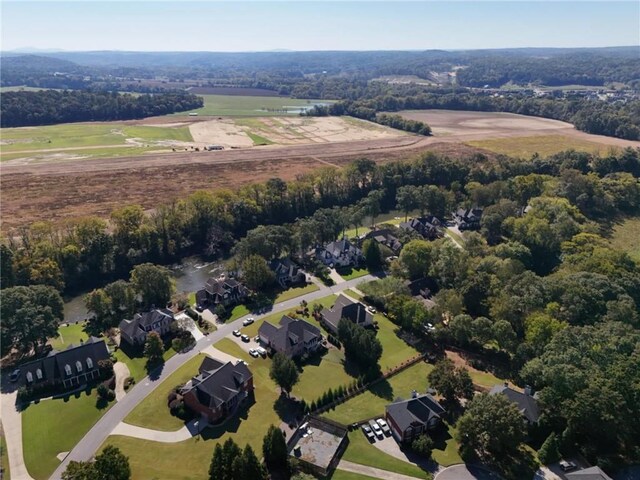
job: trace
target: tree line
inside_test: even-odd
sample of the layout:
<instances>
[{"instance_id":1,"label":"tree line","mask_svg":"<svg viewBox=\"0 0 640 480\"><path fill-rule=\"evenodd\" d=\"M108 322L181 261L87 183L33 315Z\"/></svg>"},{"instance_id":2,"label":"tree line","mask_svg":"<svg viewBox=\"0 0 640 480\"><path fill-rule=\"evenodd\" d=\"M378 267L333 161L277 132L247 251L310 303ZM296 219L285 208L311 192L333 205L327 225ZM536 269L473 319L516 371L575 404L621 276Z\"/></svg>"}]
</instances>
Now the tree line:
<instances>
[{"instance_id":1,"label":"tree line","mask_svg":"<svg viewBox=\"0 0 640 480\"><path fill-rule=\"evenodd\" d=\"M167 114L203 107L203 99L192 94L182 93L167 93L135 95L112 92L98 92L71 90L60 91L50 90L40 91L20 91L3 93L0 108L0 124L1 128L26 126L47 125L74 122L123 120L134 119Z\"/></svg>"}]
</instances>

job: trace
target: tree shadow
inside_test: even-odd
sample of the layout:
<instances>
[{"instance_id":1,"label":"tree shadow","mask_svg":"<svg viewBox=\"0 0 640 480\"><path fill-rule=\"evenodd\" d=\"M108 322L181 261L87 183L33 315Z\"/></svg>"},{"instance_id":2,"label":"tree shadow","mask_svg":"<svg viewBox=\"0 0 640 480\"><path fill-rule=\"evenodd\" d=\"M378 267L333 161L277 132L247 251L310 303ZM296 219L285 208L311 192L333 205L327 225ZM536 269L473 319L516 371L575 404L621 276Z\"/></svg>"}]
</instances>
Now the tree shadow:
<instances>
[{"instance_id":1,"label":"tree shadow","mask_svg":"<svg viewBox=\"0 0 640 480\"><path fill-rule=\"evenodd\" d=\"M431 437L434 443L433 449L445 451L446 447L446 442L453 438L449 431L449 426L445 424L441 424L441 425L430 433L430 437Z\"/></svg>"},{"instance_id":2,"label":"tree shadow","mask_svg":"<svg viewBox=\"0 0 640 480\"><path fill-rule=\"evenodd\" d=\"M377 396L386 400L393 401L394 397L394 392L392 387L387 379L382 379L369 387L368 391Z\"/></svg>"},{"instance_id":3,"label":"tree shadow","mask_svg":"<svg viewBox=\"0 0 640 480\"><path fill-rule=\"evenodd\" d=\"M150 380L158 380L161 375L164 368L165 363L163 359L162 361L158 362L150 363L148 360L145 366L145 369Z\"/></svg>"},{"instance_id":4,"label":"tree shadow","mask_svg":"<svg viewBox=\"0 0 640 480\"><path fill-rule=\"evenodd\" d=\"M236 411L233 415L218 425L210 425L204 428L200 434L200 437L204 440L216 440L226 433L237 433L238 430L243 421L248 419L248 415L251 408L256 402L254 393L252 393Z\"/></svg>"},{"instance_id":5,"label":"tree shadow","mask_svg":"<svg viewBox=\"0 0 640 480\"><path fill-rule=\"evenodd\" d=\"M532 478L538 467L537 462L532 452L521 447L515 455L502 457L496 462L496 466L505 478Z\"/></svg>"},{"instance_id":6,"label":"tree shadow","mask_svg":"<svg viewBox=\"0 0 640 480\"><path fill-rule=\"evenodd\" d=\"M295 424L297 418L301 416L302 412L302 409L299 402L295 399L286 397L285 395L281 395L274 403L274 410L280 419L288 424Z\"/></svg>"}]
</instances>

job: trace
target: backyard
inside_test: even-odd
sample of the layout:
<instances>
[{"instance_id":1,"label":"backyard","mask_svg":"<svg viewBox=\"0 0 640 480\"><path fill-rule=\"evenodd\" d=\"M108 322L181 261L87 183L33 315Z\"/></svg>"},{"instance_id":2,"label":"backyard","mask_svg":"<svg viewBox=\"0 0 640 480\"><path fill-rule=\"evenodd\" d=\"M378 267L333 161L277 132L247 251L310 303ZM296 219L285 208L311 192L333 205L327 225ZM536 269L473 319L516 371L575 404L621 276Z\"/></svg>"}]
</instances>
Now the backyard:
<instances>
[{"instance_id":1,"label":"backyard","mask_svg":"<svg viewBox=\"0 0 640 480\"><path fill-rule=\"evenodd\" d=\"M56 456L62 452L70 451L90 429L106 412L112 404L99 408L97 393L93 390L78 392L63 399L45 400L28 405L22 414L24 460L30 474L37 480L46 479L53 472L60 462Z\"/></svg>"},{"instance_id":2,"label":"backyard","mask_svg":"<svg viewBox=\"0 0 640 480\"><path fill-rule=\"evenodd\" d=\"M630 217L619 223L614 226L610 242L614 248L627 252L636 262L640 262L640 216Z\"/></svg>"},{"instance_id":3,"label":"backyard","mask_svg":"<svg viewBox=\"0 0 640 480\"><path fill-rule=\"evenodd\" d=\"M59 336L56 338L51 338L48 342L52 347L54 349L60 351L65 349L72 345L78 345L88 339L88 335L84 330L84 323L77 323L75 324L71 324L59 327L58 332Z\"/></svg>"}]
</instances>

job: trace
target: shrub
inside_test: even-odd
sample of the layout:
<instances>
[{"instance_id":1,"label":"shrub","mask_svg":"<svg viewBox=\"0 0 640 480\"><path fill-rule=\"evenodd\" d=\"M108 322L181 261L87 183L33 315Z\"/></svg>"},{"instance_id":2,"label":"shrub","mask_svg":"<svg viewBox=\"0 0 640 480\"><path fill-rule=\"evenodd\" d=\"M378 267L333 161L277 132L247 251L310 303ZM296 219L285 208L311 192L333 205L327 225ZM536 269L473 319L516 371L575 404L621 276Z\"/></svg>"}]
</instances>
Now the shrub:
<instances>
[{"instance_id":1,"label":"shrub","mask_svg":"<svg viewBox=\"0 0 640 480\"><path fill-rule=\"evenodd\" d=\"M434 444L431 438L425 434L422 434L415 439L411 444L411 450L417 454L426 458L430 458L431 456Z\"/></svg>"},{"instance_id":2,"label":"shrub","mask_svg":"<svg viewBox=\"0 0 640 480\"><path fill-rule=\"evenodd\" d=\"M100 399L108 401L111 401L115 399L115 392L109 388L103 383L97 387L97 393Z\"/></svg>"},{"instance_id":3,"label":"shrub","mask_svg":"<svg viewBox=\"0 0 640 480\"><path fill-rule=\"evenodd\" d=\"M551 433L545 441L540 448L538 452L538 456L541 462L546 465L556 462L560 460L561 456L559 449L559 441L558 437L555 433Z\"/></svg>"},{"instance_id":4,"label":"shrub","mask_svg":"<svg viewBox=\"0 0 640 480\"><path fill-rule=\"evenodd\" d=\"M113 369L113 362L110 360L98 360L98 367L101 379L105 379L113 377L114 374Z\"/></svg>"}]
</instances>

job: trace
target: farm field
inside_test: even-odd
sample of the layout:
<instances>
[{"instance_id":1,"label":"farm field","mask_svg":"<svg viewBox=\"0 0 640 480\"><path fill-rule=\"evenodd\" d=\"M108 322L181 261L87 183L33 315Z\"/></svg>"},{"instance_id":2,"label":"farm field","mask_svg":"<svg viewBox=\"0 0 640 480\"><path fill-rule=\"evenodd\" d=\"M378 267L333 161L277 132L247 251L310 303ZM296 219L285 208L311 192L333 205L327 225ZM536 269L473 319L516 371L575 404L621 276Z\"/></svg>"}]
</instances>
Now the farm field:
<instances>
[{"instance_id":1,"label":"farm field","mask_svg":"<svg viewBox=\"0 0 640 480\"><path fill-rule=\"evenodd\" d=\"M628 218L622 222L615 225L613 231L610 241L613 247L626 252L637 262L640 262L640 216Z\"/></svg>"},{"instance_id":2,"label":"farm field","mask_svg":"<svg viewBox=\"0 0 640 480\"><path fill-rule=\"evenodd\" d=\"M570 149L592 153L605 154L612 149L616 149L616 147L562 135L541 135L539 136L500 138L484 140L476 140L467 142L467 144L476 147L491 151L497 153L519 158L527 158L536 153L542 156L548 156Z\"/></svg>"},{"instance_id":3,"label":"farm field","mask_svg":"<svg viewBox=\"0 0 640 480\"><path fill-rule=\"evenodd\" d=\"M182 116L189 113L197 113L198 115L213 116L253 116L276 115L297 115L302 111L312 107L316 104L323 104L329 102L325 100L299 99L293 99L286 97L271 96L241 95L206 95L200 95L204 100L204 107L190 111L174 114L174 116Z\"/></svg>"},{"instance_id":4,"label":"farm field","mask_svg":"<svg viewBox=\"0 0 640 480\"><path fill-rule=\"evenodd\" d=\"M387 129L382 137L376 130L381 126L348 118L308 119L317 122L338 122L349 126L358 125L357 133L367 140L356 140L356 135L351 135L351 140L342 140L327 127L324 132L304 130L304 125L294 128L290 124L309 120L294 116L266 117L261 116L219 120L202 117L155 117L139 121L123 122L128 126L138 126L162 130L188 127L195 146L194 130L204 128L201 140L230 139L243 142L248 147L256 143L289 142L285 145L270 145L211 152L180 151L174 152L159 152L160 147L149 147L155 154L145 153L146 147L128 147L122 143L88 151L63 151L44 153L42 145L39 154L20 154L3 148L1 176L5 211L4 228L9 231L18 226L41 220L60 221L66 218L93 215L107 217L115 207L136 203L148 209L184 196L198 189L236 188L275 177L289 180L318 168L332 166L340 168L355 159L365 157L380 163L405 159L429 150L452 156L469 155L480 152L493 156L492 150L470 146L469 142L498 139L508 143L484 146L499 149L517 149L517 138L540 137L541 146L551 136L567 137L572 142L584 141L610 147L640 146L640 143L578 132L569 124L546 119L508 114L432 110L428 111L399 112L404 116L425 121L434 128L434 137L418 137ZM220 138L205 132L216 122L227 124L229 131ZM542 147L528 143L528 155ZM202 122L210 126L192 128ZM65 125L58 128L74 128L78 125ZM105 175L110 177L107 185L104 181Z\"/></svg>"}]
</instances>

